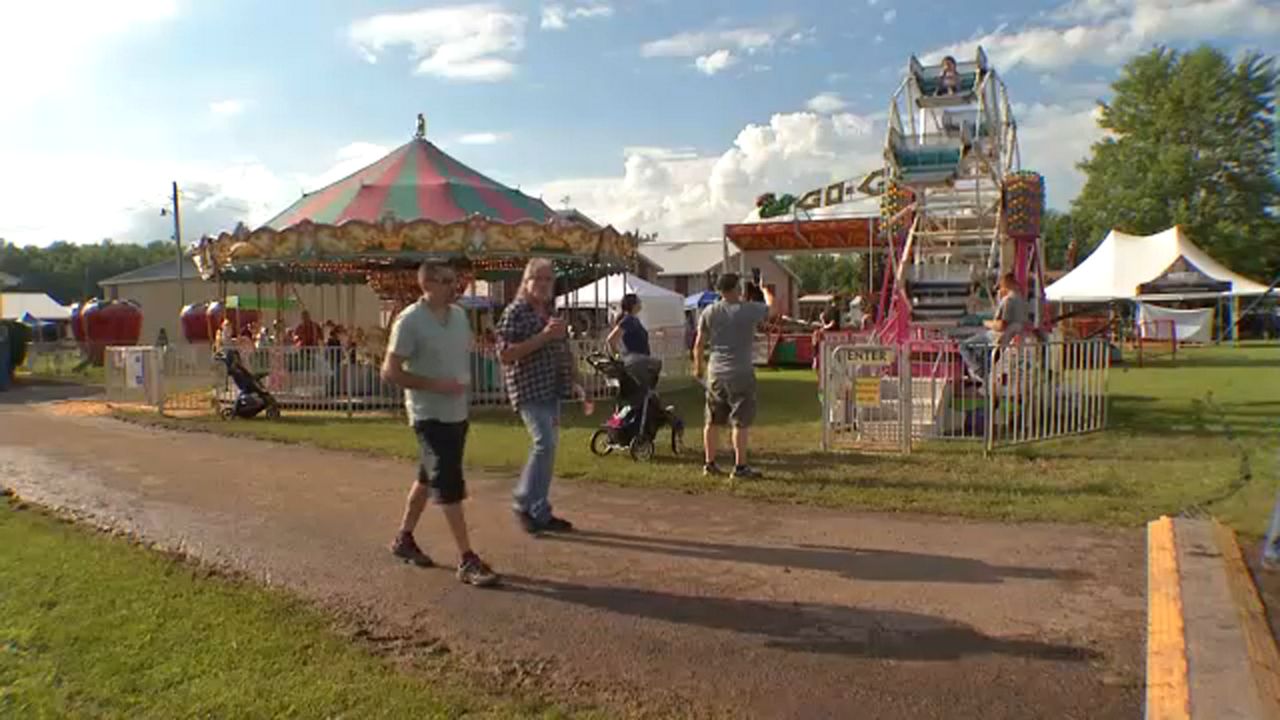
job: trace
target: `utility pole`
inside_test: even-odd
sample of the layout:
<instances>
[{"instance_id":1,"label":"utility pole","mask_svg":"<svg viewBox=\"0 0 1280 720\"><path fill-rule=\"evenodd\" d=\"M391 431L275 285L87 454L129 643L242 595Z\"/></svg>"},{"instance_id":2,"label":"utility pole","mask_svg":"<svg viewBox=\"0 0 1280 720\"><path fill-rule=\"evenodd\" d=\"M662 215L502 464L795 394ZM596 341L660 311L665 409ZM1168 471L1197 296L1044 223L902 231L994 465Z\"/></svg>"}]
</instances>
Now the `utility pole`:
<instances>
[{"instance_id":1,"label":"utility pole","mask_svg":"<svg viewBox=\"0 0 1280 720\"><path fill-rule=\"evenodd\" d=\"M180 294L180 307L186 307L185 296L184 261L182 247L182 243L180 219L179 192L178 184L175 180L172 184L172 214L174 227L173 236L176 248L178 281ZM161 210L161 216L170 214L168 207Z\"/></svg>"}]
</instances>

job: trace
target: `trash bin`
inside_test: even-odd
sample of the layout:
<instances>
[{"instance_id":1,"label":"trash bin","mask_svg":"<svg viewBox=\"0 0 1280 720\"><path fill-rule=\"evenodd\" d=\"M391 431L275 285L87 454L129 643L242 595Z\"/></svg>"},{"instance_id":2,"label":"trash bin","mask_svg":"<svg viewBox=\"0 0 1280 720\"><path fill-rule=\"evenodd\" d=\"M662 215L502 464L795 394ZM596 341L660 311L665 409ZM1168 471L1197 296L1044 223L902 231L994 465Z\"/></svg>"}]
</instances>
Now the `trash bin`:
<instances>
[{"instance_id":1,"label":"trash bin","mask_svg":"<svg viewBox=\"0 0 1280 720\"><path fill-rule=\"evenodd\" d=\"M10 367L10 344L9 329L5 324L0 324L0 392L9 389L12 370Z\"/></svg>"}]
</instances>

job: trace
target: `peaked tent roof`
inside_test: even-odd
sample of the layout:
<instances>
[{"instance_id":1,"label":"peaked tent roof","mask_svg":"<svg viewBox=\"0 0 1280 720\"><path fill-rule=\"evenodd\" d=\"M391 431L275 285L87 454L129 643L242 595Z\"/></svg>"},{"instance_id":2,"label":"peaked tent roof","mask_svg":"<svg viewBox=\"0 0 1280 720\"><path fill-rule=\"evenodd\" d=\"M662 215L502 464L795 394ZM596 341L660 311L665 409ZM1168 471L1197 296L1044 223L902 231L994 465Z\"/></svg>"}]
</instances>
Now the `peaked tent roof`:
<instances>
[{"instance_id":1,"label":"peaked tent roof","mask_svg":"<svg viewBox=\"0 0 1280 720\"><path fill-rule=\"evenodd\" d=\"M70 318L71 313L69 308L58 303L45 293L35 292L6 292L0 294L0 319L9 320L18 320L28 313L40 321L61 320L66 320Z\"/></svg>"},{"instance_id":2,"label":"peaked tent roof","mask_svg":"<svg viewBox=\"0 0 1280 720\"><path fill-rule=\"evenodd\" d=\"M506 224L526 220L543 223L556 217L556 213L542 201L490 179L453 158L425 138L415 138L376 162L326 187L306 194L265 225L279 231L305 220L318 224L339 225L350 220L378 222L388 215L403 222L423 219L441 223L461 221L475 213Z\"/></svg>"},{"instance_id":3,"label":"peaked tent roof","mask_svg":"<svg viewBox=\"0 0 1280 720\"><path fill-rule=\"evenodd\" d=\"M1098 302L1141 297L1140 287L1161 277L1181 260L1215 281L1230 283L1232 289L1227 293L1191 293L1180 297L1217 297L1221 295L1260 295L1266 292L1266 286L1238 274L1219 263L1189 240L1178 225L1156 234L1147 236L1131 235L1112 230L1098 247L1078 266L1046 289L1046 296L1050 301L1073 302Z\"/></svg>"}]
</instances>

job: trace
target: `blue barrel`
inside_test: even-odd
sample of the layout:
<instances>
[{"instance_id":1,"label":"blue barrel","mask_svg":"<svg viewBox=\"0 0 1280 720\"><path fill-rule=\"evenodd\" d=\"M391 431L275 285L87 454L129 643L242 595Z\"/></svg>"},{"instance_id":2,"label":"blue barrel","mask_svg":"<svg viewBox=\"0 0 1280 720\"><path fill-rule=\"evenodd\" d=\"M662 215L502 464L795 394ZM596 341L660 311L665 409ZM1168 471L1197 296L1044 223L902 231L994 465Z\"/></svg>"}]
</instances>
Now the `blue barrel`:
<instances>
[{"instance_id":1,"label":"blue barrel","mask_svg":"<svg viewBox=\"0 0 1280 720\"><path fill-rule=\"evenodd\" d=\"M5 325L0 323L0 392L9 389L12 370L10 367L10 345L9 328Z\"/></svg>"}]
</instances>

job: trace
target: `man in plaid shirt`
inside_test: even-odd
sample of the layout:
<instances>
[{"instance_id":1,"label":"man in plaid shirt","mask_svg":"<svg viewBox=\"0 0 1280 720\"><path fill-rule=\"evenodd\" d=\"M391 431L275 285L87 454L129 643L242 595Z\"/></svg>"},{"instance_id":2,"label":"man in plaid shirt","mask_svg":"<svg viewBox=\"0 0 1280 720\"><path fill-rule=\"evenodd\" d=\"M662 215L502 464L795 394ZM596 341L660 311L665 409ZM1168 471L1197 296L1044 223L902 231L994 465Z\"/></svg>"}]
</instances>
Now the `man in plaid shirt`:
<instances>
[{"instance_id":1,"label":"man in plaid shirt","mask_svg":"<svg viewBox=\"0 0 1280 720\"><path fill-rule=\"evenodd\" d=\"M558 440L561 402L578 394L585 398L563 320L554 317L554 269L549 259L533 259L526 266L517 298L505 310L496 329L499 357L503 365L509 399L527 427L532 439L531 451L514 494L514 510L523 528L531 534L547 531L570 531L572 523L553 515L549 495Z\"/></svg>"}]
</instances>

